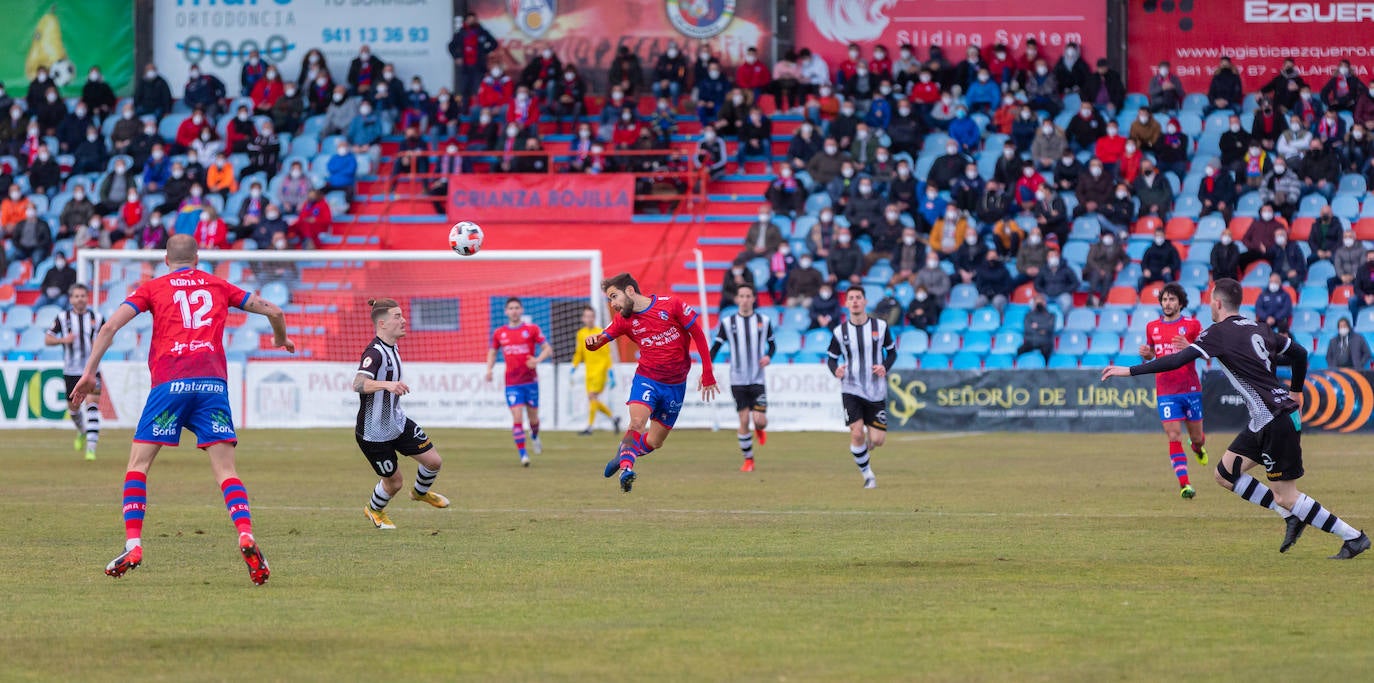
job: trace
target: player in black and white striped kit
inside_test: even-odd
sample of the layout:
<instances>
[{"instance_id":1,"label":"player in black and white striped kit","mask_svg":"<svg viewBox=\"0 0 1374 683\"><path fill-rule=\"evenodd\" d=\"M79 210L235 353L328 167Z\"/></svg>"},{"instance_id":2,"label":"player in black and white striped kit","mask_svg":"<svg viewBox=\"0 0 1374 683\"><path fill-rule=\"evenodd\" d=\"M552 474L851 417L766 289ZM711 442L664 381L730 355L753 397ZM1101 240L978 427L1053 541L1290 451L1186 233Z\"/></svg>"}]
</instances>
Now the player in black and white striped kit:
<instances>
[{"instance_id":1,"label":"player in black and white striped kit","mask_svg":"<svg viewBox=\"0 0 1374 683\"><path fill-rule=\"evenodd\" d=\"M876 478L870 466L870 452L885 442L887 415L886 409L887 387L886 375L896 360L894 339L885 321L868 315L866 295L862 288L855 286L846 292L846 304L849 314L848 319L832 329L833 335L828 355L828 365L833 374L842 381L842 398L846 422L851 434L850 451L864 478L864 488L876 488Z\"/></svg>"},{"instance_id":2,"label":"player in black and white striped kit","mask_svg":"<svg viewBox=\"0 0 1374 683\"><path fill-rule=\"evenodd\" d=\"M406 334L406 320L398 303L392 299L368 300L376 334L363 353L351 387L361 395L355 434L359 447L381 479L376 485L364 513L377 529L396 529L384 509L403 484L403 478L398 468L398 453L415 459L418 463L415 483L409 497L445 509L451 504L446 497L430 490L442 465L442 460L424 430L404 414L398 399L411 391L401 380L401 362L396 347L397 341Z\"/></svg>"},{"instance_id":3,"label":"player in black and white striped kit","mask_svg":"<svg viewBox=\"0 0 1374 683\"><path fill-rule=\"evenodd\" d=\"M63 372L68 398L83 373L97 333L104 323L103 317L89 306L90 291L87 286L77 283L68 290L69 309L57 315L52 325L46 332L45 344L49 346L62 345L64 349ZM78 452L84 447L86 461L95 460L100 431L100 418L99 401L102 385L102 377L97 372L95 388L81 406L69 400L69 414L79 433L73 445Z\"/></svg>"},{"instance_id":4,"label":"player in black and white striped kit","mask_svg":"<svg viewBox=\"0 0 1374 683\"><path fill-rule=\"evenodd\" d=\"M723 344L730 344L731 385L739 419L737 438L744 461L741 472L752 472L754 468L753 439L750 424L757 433L759 445L766 444L767 404L765 371L776 349L771 321L755 311L756 294L752 286L742 284L734 298L739 311L722 318L711 351L712 361Z\"/></svg>"}]
</instances>

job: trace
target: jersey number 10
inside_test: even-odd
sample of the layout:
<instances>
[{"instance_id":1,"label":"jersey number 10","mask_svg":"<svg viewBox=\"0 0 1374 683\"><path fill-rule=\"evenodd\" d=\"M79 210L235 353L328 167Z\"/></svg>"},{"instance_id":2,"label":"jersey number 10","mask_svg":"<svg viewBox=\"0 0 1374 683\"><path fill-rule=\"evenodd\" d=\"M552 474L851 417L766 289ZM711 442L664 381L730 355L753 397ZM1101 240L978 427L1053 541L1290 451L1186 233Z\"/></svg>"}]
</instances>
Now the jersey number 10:
<instances>
[{"instance_id":1,"label":"jersey number 10","mask_svg":"<svg viewBox=\"0 0 1374 683\"><path fill-rule=\"evenodd\" d=\"M213 300L211 295L208 291L201 289L195 289L188 294L185 290L176 290L173 296L174 300L180 307L184 327L191 329L197 329L211 325L211 321L206 316L210 313L213 306ZM192 306L196 306L195 311L192 310Z\"/></svg>"}]
</instances>

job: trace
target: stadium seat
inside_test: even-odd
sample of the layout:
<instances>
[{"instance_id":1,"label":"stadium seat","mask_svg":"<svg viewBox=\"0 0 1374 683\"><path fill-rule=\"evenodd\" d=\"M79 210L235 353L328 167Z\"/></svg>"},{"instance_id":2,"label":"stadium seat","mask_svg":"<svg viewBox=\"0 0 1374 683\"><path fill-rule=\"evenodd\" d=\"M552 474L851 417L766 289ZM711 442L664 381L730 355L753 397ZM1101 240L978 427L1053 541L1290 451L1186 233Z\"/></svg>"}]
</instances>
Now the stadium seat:
<instances>
[{"instance_id":1,"label":"stadium seat","mask_svg":"<svg viewBox=\"0 0 1374 683\"><path fill-rule=\"evenodd\" d=\"M969 322L969 314L964 310L951 308L947 308L942 311L937 325L937 329L942 332L960 332L968 328Z\"/></svg>"},{"instance_id":2,"label":"stadium seat","mask_svg":"<svg viewBox=\"0 0 1374 683\"><path fill-rule=\"evenodd\" d=\"M904 331L898 336L897 341L898 350L902 353L921 354L926 352L929 347L929 336L924 330L916 329L909 329Z\"/></svg>"},{"instance_id":3,"label":"stadium seat","mask_svg":"<svg viewBox=\"0 0 1374 683\"><path fill-rule=\"evenodd\" d=\"M1355 329L1361 333L1368 332L1374 332L1374 308L1366 307L1360 311L1354 322Z\"/></svg>"},{"instance_id":4,"label":"stadium seat","mask_svg":"<svg viewBox=\"0 0 1374 683\"><path fill-rule=\"evenodd\" d=\"M777 348L776 352L779 354L793 354L801 350L802 346L802 339L800 334L796 330L788 329L782 329L775 332L774 336Z\"/></svg>"},{"instance_id":5,"label":"stadium seat","mask_svg":"<svg viewBox=\"0 0 1374 683\"><path fill-rule=\"evenodd\" d=\"M1059 353L1052 355L1046 367L1053 369L1074 369L1079 367L1078 356L1066 355Z\"/></svg>"},{"instance_id":6,"label":"stadium seat","mask_svg":"<svg viewBox=\"0 0 1374 683\"><path fill-rule=\"evenodd\" d=\"M991 351L993 338L990 332L969 332L964 335L961 350L965 352L979 354L986 354Z\"/></svg>"},{"instance_id":7,"label":"stadium seat","mask_svg":"<svg viewBox=\"0 0 1374 683\"><path fill-rule=\"evenodd\" d=\"M949 354L929 353L919 357L919 368L934 370L949 369L950 365L950 358Z\"/></svg>"},{"instance_id":8,"label":"stadium seat","mask_svg":"<svg viewBox=\"0 0 1374 683\"><path fill-rule=\"evenodd\" d=\"M1129 311L1123 307L1112 306L1102 309L1098 316L1098 320L1096 330L1103 332L1108 332L1120 334L1128 328L1129 324Z\"/></svg>"},{"instance_id":9,"label":"stadium seat","mask_svg":"<svg viewBox=\"0 0 1374 683\"><path fill-rule=\"evenodd\" d=\"M1014 359L1012 355L1008 354L993 354L983 358L983 368L986 370L1009 370L1014 368Z\"/></svg>"},{"instance_id":10,"label":"stadium seat","mask_svg":"<svg viewBox=\"0 0 1374 683\"><path fill-rule=\"evenodd\" d=\"M1139 299L1139 295L1133 285L1131 286L1117 286L1113 287L1109 290L1106 303L1110 305L1135 305Z\"/></svg>"},{"instance_id":11,"label":"stadium seat","mask_svg":"<svg viewBox=\"0 0 1374 683\"><path fill-rule=\"evenodd\" d=\"M1111 360L1116 354L1109 355L1103 354L1089 353L1082 356L1079 360L1079 367L1096 369L1106 367L1112 364Z\"/></svg>"},{"instance_id":12,"label":"stadium seat","mask_svg":"<svg viewBox=\"0 0 1374 683\"><path fill-rule=\"evenodd\" d=\"M1132 235L1152 237L1154 231L1165 224L1157 217L1151 215L1147 215L1140 218L1133 224L1130 231Z\"/></svg>"},{"instance_id":13,"label":"stadium seat","mask_svg":"<svg viewBox=\"0 0 1374 683\"><path fill-rule=\"evenodd\" d=\"M1361 209L1361 205L1360 201L1357 197L1350 195L1337 195L1332 200L1331 207L1333 215L1349 220L1355 220L1359 216Z\"/></svg>"},{"instance_id":14,"label":"stadium seat","mask_svg":"<svg viewBox=\"0 0 1374 683\"><path fill-rule=\"evenodd\" d=\"M814 351L827 352L833 335L829 329L819 328L820 329L809 330L803 333L803 349L809 351Z\"/></svg>"},{"instance_id":15,"label":"stadium seat","mask_svg":"<svg viewBox=\"0 0 1374 683\"><path fill-rule=\"evenodd\" d=\"M864 284L874 284L883 286L890 282L894 274L893 268L889 265L884 263L875 263L863 278Z\"/></svg>"},{"instance_id":16,"label":"stadium seat","mask_svg":"<svg viewBox=\"0 0 1374 683\"><path fill-rule=\"evenodd\" d=\"M1076 331L1068 331L1061 333L1058 337L1058 342L1056 348L1056 352L1076 356L1082 355L1087 349L1088 345L1088 337L1085 333Z\"/></svg>"},{"instance_id":17,"label":"stadium seat","mask_svg":"<svg viewBox=\"0 0 1374 683\"><path fill-rule=\"evenodd\" d=\"M1184 263L1181 268L1179 282L1186 287L1193 289L1204 288L1210 283L1211 273L1209 266L1204 263L1194 261Z\"/></svg>"},{"instance_id":18,"label":"stadium seat","mask_svg":"<svg viewBox=\"0 0 1374 683\"><path fill-rule=\"evenodd\" d=\"M6 312L4 320L4 327L18 331L22 331L34 325L34 312L31 306L23 305L13 305Z\"/></svg>"},{"instance_id":19,"label":"stadium seat","mask_svg":"<svg viewBox=\"0 0 1374 683\"><path fill-rule=\"evenodd\" d=\"M803 331L810 327L811 320L809 310L802 307L789 307L784 310L781 322L781 327L785 329L790 329L798 331Z\"/></svg>"},{"instance_id":20,"label":"stadium seat","mask_svg":"<svg viewBox=\"0 0 1374 683\"><path fill-rule=\"evenodd\" d=\"M1174 216L1165 226L1166 234L1166 238L1172 241L1179 242L1192 239L1197 227L1191 218L1184 216Z\"/></svg>"},{"instance_id":21,"label":"stadium seat","mask_svg":"<svg viewBox=\"0 0 1374 683\"><path fill-rule=\"evenodd\" d=\"M1086 259L1091 246L1090 241L1074 240L1070 239L1063 247L1062 252L1062 257L1065 262L1081 268L1086 263Z\"/></svg>"},{"instance_id":22,"label":"stadium seat","mask_svg":"<svg viewBox=\"0 0 1374 683\"><path fill-rule=\"evenodd\" d=\"M932 354L939 354L950 355L957 352L960 348L960 335L955 332L943 331L937 333L931 337L930 344L928 352Z\"/></svg>"},{"instance_id":23,"label":"stadium seat","mask_svg":"<svg viewBox=\"0 0 1374 683\"><path fill-rule=\"evenodd\" d=\"M995 335L993 340L992 355L1014 355L1021 344L1023 340L1022 332L1018 331L1005 330L1000 332Z\"/></svg>"},{"instance_id":24,"label":"stadium seat","mask_svg":"<svg viewBox=\"0 0 1374 683\"><path fill-rule=\"evenodd\" d=\"M1046 365L1043 355L1037 351L1030 351L1017 356L1015 363L1016 369L1044 369Z\"/></svg>"},{"instance_id":25,"label":"stadium seat","mask_svg":"<svg viewBox=\"0 0 1374 683\"><path fill-rule=\"evenodd\" d=\"M1353 195L1360 199L1367 191L1367 182L1364 176L1357 173L1347 173L1341 177L1337 192L1342 195Z\"/></svg>"},{"instance_id":26,"label":"stadium seat","mask_svg":"<svg viewBox=\"0 0 1374 683\"><path fill-rule=\"evenodd\" d=\"M1322 312L1327 308L1329 295L1324 284L1317 284L1320 280L1311 277L1309 272L1309 284L1303 287L1299 293L1299 299L1295 305L1295 309L1304 309Z\"/></svg>"},{"instance_id":27,"label":"stadium seat","mask_svg":"<svg viewBox=\"0 0 1374 683\"><path fill-rule=\"evenodd\" d=\"M1293 332L1314 333L1320 330L1322 325L1322 316L1319 311L1311 309L1295 308L1291 324L1291 329Z\"/></svg>"},{"instance_id":28,"label":"stadium seat","mask_svg":"<svg viewBox=\"0 0 1374 683\"><path fill-rule=\"evenodd\" d=\"M1114 355L1121 350L1121 337L1114 333L1102 332L1096 332L1090 336L1087 352L1095 354Z\"/></svg>"},{"instance_id":29,"label":"stadium seat","mask_svg":"<svg viewBox=\"0 0 1374 683\"><path fill-rule=\"evenodd\" d=\"M1329 206L1325 197L1317 193L1313 193L1303 197L1299 206L1298 215L1303 216L1318 216L1322 208Z\"/></svg>"},{"instance_id":30,"label":"stadium seat","mask_svg":"<svg viewBox=\"0 0 1374 683\"><path fill-rule=\"evenodd\" d=\"M1362 217L1352 225L1358 239L1362 241L1369 241L1374 240L1374 217ZM1366 203L1367 206L1374 207L1374 200Z\"/></svg>"},{"instance_id":31,"label":"stadium seat","mask_svg":"<svg viewBox=\"0 0 1374 683\"><path fill-rule=\"evenodd\" d=\"M1001 324L1001 316L995 308L989 307L985 307L976 310L973 312L967 329L971 332L992 332L997 330Z\"/></svg>"},{"instance_id":32,"label":"stadium seat","mask_svg":"<svg viewBox=\"0 0 1374 683\"><path fill-rule=\"evenodd\" d=\"M1066 317L1064 325L1064 330L1069 331L1093 331L1097 326L1097 316L1095 312L1091 310L1082 308L1076 308L1069 311Z\"/></svg>"},{"instance_id":33,"label":"stadium seat","mask_svg":"<svg viewBox=\"0 0 1374 683\"><path fill-rule=\"evenodd\" d=\"M975 286L970 284L957 284L950 290L948 308L967 310L977 307L978 292Z\"/></svg>"},{"instance_id":34,"label":"stadium seat","mask_svg":"<svg viewBox=\"0 0 1374 683\"><path fill-rule=\"evenodd\" d=\"M1261 261L1252 265L1242 278L1241 283L1243 287L1262 287L1267 285L1272 269L1268 263Z\"/></svg>"},{"instance_id":35,"label":"stadium seat","mask_svg":"<svg viewBox=\"0 0 1374 683\"><path fill-rule=\"evenodd\" d=\"M1222 216L1214 213L1204 217L1198 220L1193 236L1193 240L1204 240L1215 241L1219 239L1226 226L1226 222Z\"/></svg>"},{"instance_id":36,"label":"stadium seat","mask_svg":"<svg viewBox=\"0 0 1374 683\"><path fill-rule=\"evenodd\" d=\"M951 360L950 368L954 370L977 370L982 369L982 357L978 354L965 351L955 354Z\"/></svg>"}]
</instances>

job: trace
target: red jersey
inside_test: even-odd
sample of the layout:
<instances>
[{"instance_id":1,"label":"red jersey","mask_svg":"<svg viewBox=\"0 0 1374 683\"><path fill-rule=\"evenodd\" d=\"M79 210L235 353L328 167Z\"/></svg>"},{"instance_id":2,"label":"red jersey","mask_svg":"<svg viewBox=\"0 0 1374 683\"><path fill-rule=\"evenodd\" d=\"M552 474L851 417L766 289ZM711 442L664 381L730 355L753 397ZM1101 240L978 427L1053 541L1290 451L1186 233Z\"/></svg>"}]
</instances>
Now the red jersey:
<instances>
[{"instance_id":1,"label":"red jersey","mask_svg":"<svg viewBox=\"0 0 1374 683\"><path fill-rule=\"evenodd\" d=\"M505 361L505 386L517 386L537 383L537 370L526 365L528 360L537 356L539 347L545 343L545 339L539 327L533 324L525 323L518 326L503 325L492 334L491 348L501 350Z\"/></svg>"},{"instance_id":2,"label":"red jersey","mask_svg":"<svg viewBox=\"0 0 1374 683\"><path fill-rule=\"evenodd\" d=\"M212 274L190 268L183 268L141 284L124 302L139 312L151 312L153 319L153 333L149 355L152 387L177 379L212 378L227 380L227 366L223 345L224 330L229 307L244 308L252 294Z\"/></svg>"},{"instance_id":3,"label":"red jersey","mask_svg":"<svg viewBox=\"0 0 1374 683\"><path fill-rule=\"evenodd\" d=\"M1146 331L1147 342L1157 357L1169 355L1182 350L1174 346L1173 339L1180 335L1186 338L1189 343L1196 341L1203 328L1197 318L1181 317L1172 322L1161 319L1148 323ZM1157 395L1162 396L1196 393L1201 391L1200 382L1194 363L1177 369L1156 375Z\"/></svg>"},{"instance_id":4,"label":"red jersey","mask_svg":"<svg viewBox=\"0 0 1374 683\"><path fill-rule=\"evenodd\" d=\"M626 334L640 347L640 357L636 372L642 377L665 384L684 384L691 369L690 338L687 332L696 322L698 314L691 306L676 298L653 296L649 307L627 318L617 314L603 333L610 340Z\"/></svg>"}]
</instances>

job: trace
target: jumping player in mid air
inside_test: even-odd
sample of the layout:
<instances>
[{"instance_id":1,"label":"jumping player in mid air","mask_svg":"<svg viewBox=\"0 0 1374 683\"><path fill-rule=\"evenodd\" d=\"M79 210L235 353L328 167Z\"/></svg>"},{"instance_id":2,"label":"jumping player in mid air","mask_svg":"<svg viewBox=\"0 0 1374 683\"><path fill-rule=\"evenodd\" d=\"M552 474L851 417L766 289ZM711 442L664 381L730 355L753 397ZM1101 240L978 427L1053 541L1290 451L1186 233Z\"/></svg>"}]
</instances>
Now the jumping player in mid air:
<instances>
[{"instance_id":1,"label":"jumping player in mid air","mask_svg":"<svg viewBox=\"0 0 1374 683\"><path fill-rule=\"evenodd\" d=\"M595 351L621 335L629 335L639 346L640 358L627 403L630 415L630 424L615 455L605 467L604 476L608 478L619 472L621 489L628 493L637 477L634 467L636 460L661 447L679 415L685 396L686 380L692 364L688 343L689 336L702 360L702 373L699 387L703 401L709 402L718 392L706 337L697 323L698 315L691 306L676 298L643 295L636 281L626 272L602 281L602 287L613 310L620 313L603 332L586 338L586 348Z\"/></svg>"},{"instance_id":2,"label":"jumping player in mid air","mask_svg":"<svg viewBox=\"0 0 1374 683\"><path fill-rule=\"evenodd\" d=\"M399 404L401 397L409 393L409 388L401 379L401 363L396 344L406 333L406 321L399 303L392 299L368 300L376 334L363 353L352 384L353 390L361 395L355 434L359 447L381 480L377 483L364 513L377 529L396 529L385 510L391 499L403 486L403 477L398 468L398 453L412 458L418 462L411 499L429 504L437 508L447 508L451 503L446 497L430 490L442 466L442 460L422 428L406 416Z\"/></svg>"},{"instance_id":3,"label":"jumping player in mid air","mask_svg":"<svg viewBox=\"0 0 1374 683\"><path fill-rule=\"evenodd\" d=\"M1210 306L1214 325L1202 332L1194 343L1172 354L1133 367L1109 366L1102 371L1103 382L1112 377L1160 373L1180 368L1199 359L1216 359L1247 406L1251 421L1222 456L1215 473L1217 483L1247 501L1276 512L1286 520L1286 534L1278 550L1285 553L1310 525L1342 538L1343 545L1331 559L1350 559L1369 549L1371 542L1365 533L1349 525L1312 498L1298 490L1295 482L1304 475L1299 412L1309 353L1286 336L1276 334L1266 326L1239 315L1243 291L1237 280L1224 278L1214 282ZM1291 386L1286 386L1276 377L1275 366L1280 361L1292 366ZM1262 464L1269 487L1246 472Z\"/></svg>"},{"instance_id":4,"label":"jumping player in mid air","mask_svg":"<svg viewBox=\"0 0 1374 683\"><path fill-rule=\"evenodd\" d=\"M586 428L578 434L585 436L591 435L597 414L602 413L611 419L614 431L619 434L621 421L600 398L600 394L604 391L611 371L612 360L609 345L595 351L588 350L585 343L587 338L602 331L596 324L596 312L592 307L588 306L583 309L581 316L582 327L577 331L571 370L575 372L579 365L585 365L585 385L588 402L588 422Z\"/></svg>"},{"instance_id":5,"label":"jumping player in mid air","mask_svg":"<svg viewBox=\"0 0 1374 683\"><path fill-rule=\"evenodd\" d=\"M511 296L504 307L509 322L493 332L491 344L488 354L485 381L491 382L498 349L502 352L505 362L505 391L507 403L513 420L512 435L522 465L527 467L531 464L526 449L525 419L528 415L530 445L535 454L541 453L537 364L552 356L552 350L539 327L523 321L524 310L520 299Z\"/></svg>"},{"instance_id":6,"label":"jumping player in mid air","mask_svg":"<svg viewBox=\"0 0 1374 683\"><path fill-rule=\"evenodd\" d=\"M1194 364L1187 364L1177 369L1156 375L1158 413L1168 440L1170 460L1179 484L1181 498L1188 499L1195 497L1195 490L1190 483L1187 466L1187 458L1183 451L1180 421L1186 424L1192 449L1201 467L1208 464L1203 427L1203 413L1200 381ZM1181 314L1188 304L1187 292L1176 283L1168 283L1160 290L1159 299L1163 317L1146 326L1147 344L1139 346L1139 355L1146 361L1176 353L1195 341L1203 329L1198 319Z\"/></svg>"},{"instance_id":7,"label":"jumping player in mid air","mask_svg":"<svg viewBox=\"0 0 1374 683\"><path fill-rule=\"evenodd\" d=\"M45 335L45 345L62 345L64 349L63 373L69 398L69 414L77 429L78 435L74 443L76 450L80 451L84 447L86 461L95 460L100 431L100 418L99 399L101 391L101 377L97 374L94 388L84 402L80 403L70 400L70 396L86 365L95 339L104 321L103 317L89 306L89 289L86 285L78 283L71 286L68 293L70 310L59 313Z\"/></svg>"},{"instance_id":8,"label":"jumping player in mid air","mask_svg":"<svg viewBox=\"0 0 1374 683\"><path fill-rule=\"evenodd\" d=\"M198 263L197 244L190 235L173 235L167 242L165 261L172 272L142 284L118 308L98 334L83 374L72 391L72 400L79 405L95 387L99 362L112 343L116 332L145 310L153 316L153 333L149 357L151 389L135 434L123 488L123 513L127 539L124 551L107 565L105 574L117 578L140 565L143 553L141 535L146 508L147 473L162 446L178 446L183 426L197 435L197 447L205 451L232 520L239 533L238 546L253 582L260 585L267 581L271 572L254 538L247 491L235 470L236 437L228 395L227 366L222 339L230 306L267 317L272 325L274 345L294 353L294 343L287 337L284 316L279 307L216 276L194 269Z\"/></svg>"},{"instance_id":9,"label":"jumping player in mid air","mask_svg":"<svg viewBox=\"0 0 1374 683\"><path fill-rule=\"evenodd\" d=\"M735 297L738 311L722 319L710 351L712 362L723 344L730 344L731 387L739 419L737 438L744 461L740 469L744 472L752 472L754 468L753 435L751 431L751 420L760 446L765 443L766 414L767 404L765 370L776 350L772 324L766 316L755 313L756 294L752 286L746 284L739 287Z\"/></svg>"}]
</instances>

